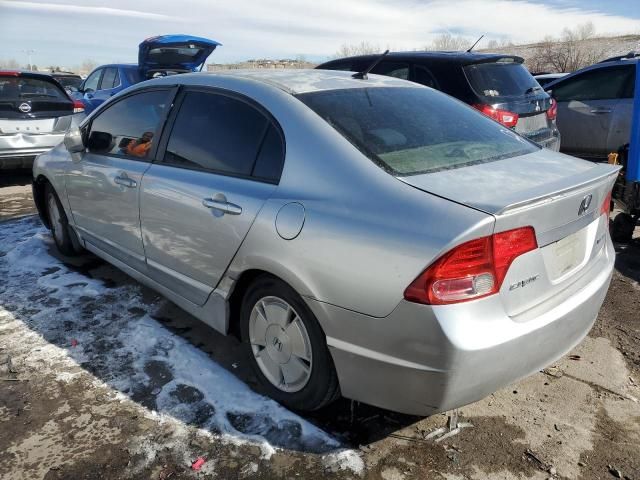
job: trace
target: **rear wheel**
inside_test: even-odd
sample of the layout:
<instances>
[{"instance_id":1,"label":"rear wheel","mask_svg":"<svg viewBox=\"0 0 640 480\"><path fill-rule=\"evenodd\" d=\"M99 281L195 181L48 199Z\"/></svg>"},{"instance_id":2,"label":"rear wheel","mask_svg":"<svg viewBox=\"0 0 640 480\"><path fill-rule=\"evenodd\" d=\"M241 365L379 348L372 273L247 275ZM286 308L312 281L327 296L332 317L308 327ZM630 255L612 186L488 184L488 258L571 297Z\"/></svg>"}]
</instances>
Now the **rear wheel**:
<instances>
[{"instance_id":1,"label":"rear wheel","mask_svg":"<svg viewBox=\"0 0 640 480\"><path fill-rule=\"evenodd\" d=\"M298 294L285 283L273 277L266 275L257 278L244 295L241 311L241 329L242 337L251 359L253 368L261 384L270 396L287 407L297 410L312 411L325 406L339 396L338 380L326 342L325 336L314 315Z\"/></svg>"},{"instance_id":2,"label":"rear wheel","mask_svg":"<svg viewBox=\"0 0 640 480\"><path fill-rule=\"evenodd\" d=\"M611 235L613 240L620 243L629 243L632 239L636 224L635 218L629 214L623 212L616 215L612 222Z\"/></svg>"},{"instance_id":3,"label":"rear wheel","mask_svg":"<svg viewBox=\"0 0 640 480\"><path fill-rule=\"evenodd\" d=\"M45 190L45 199L48 218L53 238L57 248L63 255L70 256L79 255L74 247L69 230L68 220L60 201L55 191L51 185L47 184Z\"/></svg>"}]
</instances>

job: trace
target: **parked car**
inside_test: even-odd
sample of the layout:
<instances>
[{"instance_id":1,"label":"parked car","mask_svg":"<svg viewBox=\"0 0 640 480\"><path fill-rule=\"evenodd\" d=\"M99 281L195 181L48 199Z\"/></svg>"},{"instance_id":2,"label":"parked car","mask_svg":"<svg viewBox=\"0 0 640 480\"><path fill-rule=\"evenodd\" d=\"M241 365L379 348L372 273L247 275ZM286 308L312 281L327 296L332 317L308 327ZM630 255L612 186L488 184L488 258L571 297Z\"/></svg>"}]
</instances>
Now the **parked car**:
<instances>
[{"instance_id":1,"label":"parked car","mask_svg":"<svg viewBox=\"0 0 640 480\"><path fill-rule=\"evenodd\" d=\"M187 35L165 35L146 39L139 45L138 64L111 64L99 66L89 74L79 88L74 98L81 100L85 107L87 115L107 99L130 86L153 77L196 71L202 67L211 53L221 44L213 40Z\"/></svg>"},{"instance_id":2,"label":"parked car","mask_svg":"<svg viewBox=\"0 0 640 480\"><path fill-rule=\"evenodd\" d=\"M359 81L346 72L259 70L221 74L186 74L144 82L113 99L68 134L63 145L38 157L34 166L34 197L41 217L61 252L71 256L83 247L109 261L222 333L239 332L258 378L272 397L291 408L310 411L327 404L339 395L409 414L427 415L476 401L501 387L550 364L582 340L592 326L608 288L615 255L607 229L611 189L619 167L588 162L544 149L441 92L399 79L375 75Z\"/></svg>"},{"instance_id":3,"label":"parked car","mask_svg":"<svg viewBox=\"0 0 640 480\"><path fill-rule=\"evenodd\" d=\"M55 72L51 72L51 76L59 82L64 88L68 93L73 93L77 92L81 85L83 80L82 80L81 76L70 72L61 72L57 71Z\"/></svg>"},{"instance_id":4,"label":"parked car","mask_svg":"<svg viewBox=\"0 0 640 480\"><path fill-rule=\"evenodd\" d=\"M62 141L71 124L74 113L78 113L82 106L75 103L56 80L49 75L33 72L6 70L0 72L0 169L31 168L36 155L50 149Z\"/></svg>"},{"instance_id":5,"label":"parked car","mask_svg":"<svg viewBox=\"0 0 640 480\"><path fill-rule=\"evenodd\" d=\"M567 73L548 73L544 74L534 75L534 77L540 86L544 87L548 84L554 81L567 75Z\"/></svg>"},{"instance_id":6,"label":"parked car","mask_svg":"<svg viewBox=\"0 0 640 480\"><path fill-rule=\"evenodd\" d=\"M544 86L557 101L558 109L557 123L562 136L562 151L569 154L594 160L606 160L609 152L616 152L630 141L631 122L635 84L636 66L639 58L626 56L613 59L584 68Z\"/></svg>"},{"instance_id":7,"label":"parked car","mask_svg":"<svg viewBox=\"0 0 640 480\"><path fill-rule=\"evenodd\" d=\"M391 52L371 72L412 81L444 92L474 107L490 117L542 146L558 151L560 146L560 138L555 123L556 108L550 96L545 93L523 64L523 59L517 56L466 52ZM366 55L333 60L318 66L317 69L336 70L363 71L377 59L380 55Z\"/></svg>"}]
</instances>

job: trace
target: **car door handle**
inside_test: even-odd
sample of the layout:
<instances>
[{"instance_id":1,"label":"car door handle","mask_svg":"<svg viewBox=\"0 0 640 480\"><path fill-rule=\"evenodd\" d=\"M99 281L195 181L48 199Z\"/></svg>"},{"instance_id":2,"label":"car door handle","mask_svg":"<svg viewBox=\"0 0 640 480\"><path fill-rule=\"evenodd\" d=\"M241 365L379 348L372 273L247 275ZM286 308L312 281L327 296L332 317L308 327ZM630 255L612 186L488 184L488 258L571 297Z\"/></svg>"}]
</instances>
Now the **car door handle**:
<instances>
[{"instance_id":1,"label":"car door handle","mask_svg":"<svg viewBox=\"0 0 640 480\"><path fill-rule=\"evenodd\" d=\"M612 110L607 108L598 108L590 110L590 113L597 114L604 114L611 113Z\"/></svg>"},{"instance_id":2,"label":"car door handle","mask_svg":"<svg viewBox=\"0 0 640 480\"><path fill-rule=\"evenodd\" d=\"M128 188L133 188L137 187L137 182L134 180L126 176L116 176L114 180L115 183L119 185L124 186Z\"/></svg>"},{"instance_id":3,"label":"car door handle","mask_svg":"<svg viewBox=\"0 0 640 480\"><path fill-rule=\"evenodd\" d=\"M233 215L240 215L242 212L242 208L238 205L228 202L224 200L217 200L210 198L205 198L202 202L203 206L212 209L217 210Z\"/></svg>"}]
</instances>

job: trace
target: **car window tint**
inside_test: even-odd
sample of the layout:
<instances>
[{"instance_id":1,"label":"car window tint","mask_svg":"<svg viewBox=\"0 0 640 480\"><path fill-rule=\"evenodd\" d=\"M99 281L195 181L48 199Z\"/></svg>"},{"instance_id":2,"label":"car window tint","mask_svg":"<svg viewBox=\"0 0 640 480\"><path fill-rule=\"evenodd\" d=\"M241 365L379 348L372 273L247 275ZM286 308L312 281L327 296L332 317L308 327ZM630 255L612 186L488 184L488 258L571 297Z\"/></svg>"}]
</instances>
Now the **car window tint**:
<instances>
[{"instance_id":1,"label":"car window tint","mask_svg":"<svg viewBox=\"0 0 640 480\"><path fill-rule=\"evenodd\" d=\"M626 68L630 71L625 85L621 97L625 99L633 99L634 95L636 79L636 68Z\"/></svg>"},{"instance_id":2,"label":"car window tint","mask_svg":"<svg viewBox=\"0 0 640 480\"><path fill-rule=\"evenodd\" d=\"M619 67L600 68L582 73L557 84L552 87L553 95L557 101L585 101L615 99L622 98L625 85L633 69L623 66Z\"/></svg>"},{"instance_id":3,"label":"car window tint","mask_svg":"<svg viewBox=\"0 0 640 480\"><path fill-rule=\"evenodd\" d=\"M103 75L100 86L101 90L109 89L113 88L115 78L117 74L117 69L113 68L106 68Z\"/></svg>"},{"instance_id":4,"label":"car window tint","mask_svg":"<svg viewBox=\"0 0 640 480\"><path fill-rule=\"evenodd\" d=\"M212 172L243 176L251 175L258 152L269 123L266 117L255 108L242 100L219 94L200 92L187 92L176 117L166 150L163 162L179 166L207 170Z\"/></svg>"},{"instance_id":5,"label":"car window tint","mask_svg":"<svg viewBox=\"0 0 640 480\"><path fill-rule=\"evenodd\" d=\"M284 161L284 145L280 134L274 125L270 124L266 135L260 149L254 168L252 172L252 176L272 182L277 182L280 178Z\"/></svg>"},{"instance_id":6,"label":"car window tint","mask_svg":"<svg viewBox=\"0 0 640 480\"><path fill-rule=\"evenodd\" d=\"M541 88L540 86L523 64L519 63L508 57L495 62L483 63L465 66L463 69L470 84L475 93L481 97L489 97L488 101L492 103L490 99L497 97L503 97L520 96L524 95L531 89Z\"/></svg>"},{"instance_id":7,"label":"car window tint","mask_svg":"<svg viewBox=\"0 0 640 480\"><path fill-rule=\"evenodd\" d=\"M352 62L350 61L334 61L320 67L323 69L330 70L348 71L352 70Z\"/></svg>"},{"instance_id":8,"label":"car window tint","mask_svg":"<svg viewBox=\"0 0 640 480\"><path fill-rule=\"evenodd\" d=\"M52 81L45 78L34 78L19 76L0 76L0 102L5 101L19 101L30 100L59 101L70 102L68 95ZM0 109L7 111L7 105L3 105ZM9 110L13 109L9 106Z\"/></svg>"},{"instance_id":9,"label":"car window tint","mask_svg":"<svg viewBox=\"0 0 640 480\"><path fill-rule=\"evenodd\" d=\"M385 62L383 61L374 68L371 73L384 75L396 78L405 79L409 79L409 66L407 63L397 62Z\"/></svg>"},{"instance_id":10,"label":"car window tint","mask_svg":"<svg viewBox=\"0 0 640 480\"><path fill-rule=\"evenodd\" d=\"M85 81L83 89L86 91L94 91L98 90L98 86L102 72L102 68L93 72Z\"/></svg>"},{"instance_id":11,"label":"car window tint","mask_svg":"<svg viewBox=\"0 0 640 480\"><path fill-rule=\"evenodd\" d=\"M537 151L538 147L477 111L435 90L423 88L401 88L380 87L322 91L297 95L300 99L363 153L388 172L399 176L426 173L514 157Z\"/></svg>"},{"instance_id":12,"label":"car window tint","mask_svg":"<svg viewBox=\"0 0 640 480\"><path fill-rule=\"evenodd\" d=\"M88 144L90 150L96 153L133 157L141 159L147 159L154 144L158 128L167 108L170 97L170 92L166 90L153 90L131 95L114 104L99 114L91 123ZM94 149L92 140L97 140Z\"/></svg>"},{"instance_id":13,"label":"car window tint","mask_svg":"<svg viewBox=\"0 0 640 480\"><path fill-rule=\"evenodd\" d=\"M425 67L421 65L415 65L414 68L415 82L432 88L438 88L437 82L434 77L429 70Z\"/></svg>"}]
</instances>

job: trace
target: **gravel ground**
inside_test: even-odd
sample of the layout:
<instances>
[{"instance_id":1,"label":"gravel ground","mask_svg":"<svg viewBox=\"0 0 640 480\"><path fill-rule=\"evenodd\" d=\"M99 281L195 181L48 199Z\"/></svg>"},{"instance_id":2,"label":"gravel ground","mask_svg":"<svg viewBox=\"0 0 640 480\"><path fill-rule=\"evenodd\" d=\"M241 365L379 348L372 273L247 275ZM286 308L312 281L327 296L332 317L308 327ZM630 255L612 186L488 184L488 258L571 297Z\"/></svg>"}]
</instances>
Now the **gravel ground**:
<instances>
[{"instance_id":1,"label":"gravel ground","mask_svg":"<svg viewBox=\"0 0 640 480\"><path fill-rule=\"evenodd\" d=\"M255 478L476 479L619 478L640 479L640 245L620 246L612 285L593 331L575 350L554 365L459 411L460 421L470 425L455 436L437 441L428 434L447 425L447 414L425 418L410 417L343 400L315 414L300 417L262 396L236 339L222 336L112 267L91 256L72 261L57 254L49 236L34 216L0 222L0 479L102 479ZM28 175L3 176L0 191L0 220L33 213ZM198 458L205 460L198 471L191 467Z\"/></svg>"}]
</instances>

